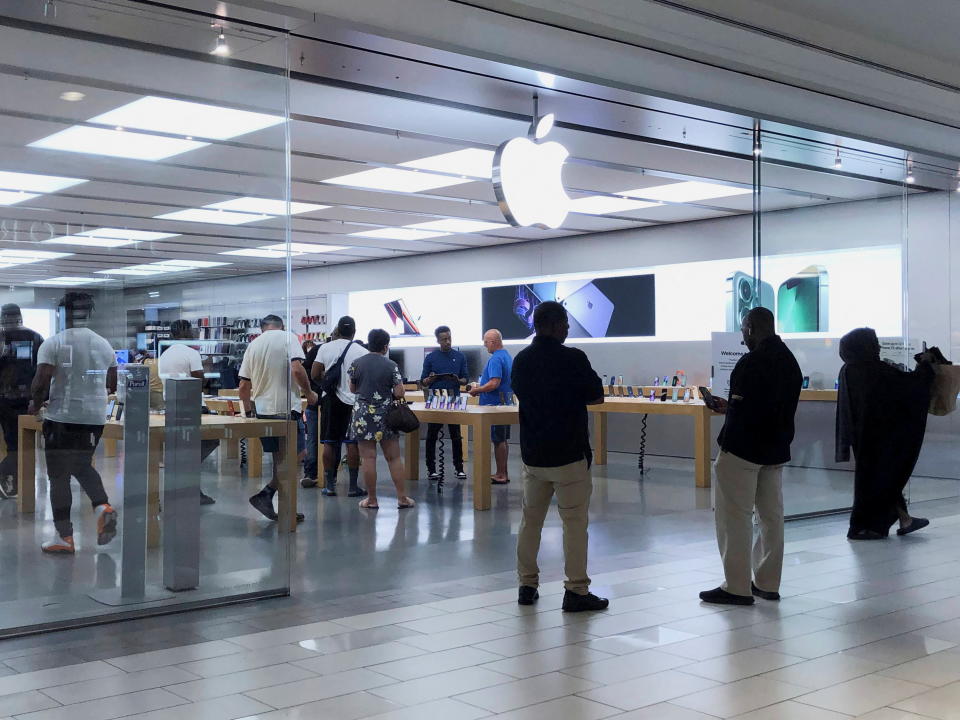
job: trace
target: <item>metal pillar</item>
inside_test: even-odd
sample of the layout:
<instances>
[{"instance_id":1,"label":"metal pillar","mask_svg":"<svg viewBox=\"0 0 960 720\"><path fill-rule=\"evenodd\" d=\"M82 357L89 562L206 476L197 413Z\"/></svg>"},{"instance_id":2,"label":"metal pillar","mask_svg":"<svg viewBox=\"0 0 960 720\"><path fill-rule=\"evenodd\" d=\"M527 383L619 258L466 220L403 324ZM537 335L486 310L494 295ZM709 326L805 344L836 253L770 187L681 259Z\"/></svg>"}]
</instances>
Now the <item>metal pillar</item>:
<instances>
[{"instance_id":1,"label":"metal pillar","mask_svg":"<svg viewBox=\"0 0 960 720\"><path fill-rule=\"evenodd\" d=\"M164 381L166 414L165 421L164 476L162 503L163 551L163 585L170 590L179 592L199 587L200 454L201 381L194 378L169 378Z\"/></svg>"}]
</instances>

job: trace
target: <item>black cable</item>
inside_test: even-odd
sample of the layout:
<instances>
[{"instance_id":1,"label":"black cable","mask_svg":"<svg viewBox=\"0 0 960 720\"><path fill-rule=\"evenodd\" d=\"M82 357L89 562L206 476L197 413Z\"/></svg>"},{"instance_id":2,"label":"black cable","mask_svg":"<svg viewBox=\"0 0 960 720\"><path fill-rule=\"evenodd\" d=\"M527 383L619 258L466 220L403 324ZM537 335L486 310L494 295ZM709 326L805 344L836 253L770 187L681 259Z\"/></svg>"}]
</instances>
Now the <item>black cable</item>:
<instances>
[{"instance_id":1,"label":"black cable","mask_svg":"<svg viewBox=\"0 0 960 720\"><path fill-rule=\"evenodd\" d=\"M441 424L441 427L438 434L438 443L439 447L437 451L437 465L438 475L437 488L438 494L442 494L444 485L445 467L445 450L444 446L445 434L445 426Z\"/></svg>"},{"instance_id":2,"label":"black cable","mask_svg":"<svg viewBox=\"0 0 960 720\"><path fill-rule=\"evenodd\" d=\"M240 460L240 465L243 466L247 465L247 447L246 438L241 438L239 442Z\"/></svg>"},{"instance_id":3,"label":"black cable","mask_svg":"<svg viewBox=\"0 0 960 720\"><path fill-rule=\"evenodd\" d=\"M638 458L638 468L641 476L645 474L645 454L646 442L647 428L648 414L643 414L640 436L640 450Z\"/></svg>"}]
</instances>

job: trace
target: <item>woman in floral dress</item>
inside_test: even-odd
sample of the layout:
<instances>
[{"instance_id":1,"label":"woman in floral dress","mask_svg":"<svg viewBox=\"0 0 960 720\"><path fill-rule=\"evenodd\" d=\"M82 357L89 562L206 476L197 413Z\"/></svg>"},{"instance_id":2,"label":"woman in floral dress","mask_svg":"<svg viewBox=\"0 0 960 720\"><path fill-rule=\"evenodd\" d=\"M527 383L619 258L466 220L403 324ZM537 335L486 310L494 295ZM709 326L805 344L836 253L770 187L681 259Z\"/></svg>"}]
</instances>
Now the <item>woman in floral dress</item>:
<instances>
[{"instance_id":1,"label":"woman in floral dress","mask_svg":"<svg viewBox=\"0 0 960 720\"><path fill-rule=\"evenodd\" d=\"M414 501L405 494L404 465L401 456L398 434L385 426L386 415L394 399L401 399L405 394L398 365L387 357L390 335L383 329L373 329L368 335L369 354L357 359L348 370L351 383L351 391L357 395L351 426L351 433L356 437L361 458L364 484L369 495L360 502L360 508L375 509L379 507L377 493L376 446L380 444L397 492L398 508L403 509L414 507Z\"/></svg>"}]
</instances>

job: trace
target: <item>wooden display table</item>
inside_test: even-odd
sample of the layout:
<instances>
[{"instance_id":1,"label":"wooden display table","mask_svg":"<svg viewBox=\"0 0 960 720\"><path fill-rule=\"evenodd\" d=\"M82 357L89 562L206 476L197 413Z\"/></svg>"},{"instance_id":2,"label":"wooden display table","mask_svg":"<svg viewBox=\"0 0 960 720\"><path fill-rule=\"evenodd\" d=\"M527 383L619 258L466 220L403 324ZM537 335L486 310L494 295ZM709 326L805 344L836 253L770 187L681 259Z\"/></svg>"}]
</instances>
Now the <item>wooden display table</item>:
<instances>
[{"instance_id":1,"label":"wooden display table","mask_svg":"<svg viewBox=\"0 0 960 720\"><path fill-rule=\"evenodd\" d=\"M201 415L201 439L232 440L243 438L278 437L282 447L296 448L296 424L290 421L211 415ZM17 499L19 513L31 513L35 512L36 492L36 452L37 434L41 431L42 420L34 415L20 415L19 419L20 449L18 460L19 493ZM165 415L150 414L150 425L148 476L148 546L155 547L159 544L160 530L159 519L160 473L165 431ZM280 531L294 532L296 528L297 468L296 453L284 453L285 463L279 472L278 511ZM103 437L116 441L124 439L123 423L111 420L104 425ZM260 447L260 442L250 442L250 446Z\"/></svg>"},{"instance_id":2,"label":"wooden display table","mask_svg":"<svg viewBox=\"0 0 960 720\"><path fill-rule=\"evenodd\" d=\"M804 401L837 402L838 396L838 390L834 389L806 389L801 391L800 400Z\"/></svg>"},{"instance_id":3,"label":"wooden display table","mask_svg":"<svg viewBox=\"0 0 960 720\"><path fill-rule=\"evenodd\" d=\"M490 435L490 428L495 425L515 425L519 423L518 407L514 406L489 406L471 405L465 410L443 410L426 409L421 402L409 406L423 423L455 424L473 428L474 455L473 460L473 493L475 510L489 510L491 506L491 457L492 445ZM419 480L420 447L419 430L406 434L404 453L406 468L406 477L410 482Z\"/></svg>"},{"instance_id":4,"label":"wooden display table","mask_svg":"<svg viewBox=\"0 0 960 720\"><path fill-rule=\"evenodd\" d=\"M594 463L598 465L605 465L607 461L607 424L609 415L614 413L631 414L641 414L684 415L692 417L694 422L694 441L695 483L697 487L709 488L711 484L711 452L710 417L715 414L705 406L701 400L697 400L672 402L669 398L665 401L623 397L607 396L603 404L587 406L588 411L594 416L593 437Z\"/></svg>"}]
</instances>

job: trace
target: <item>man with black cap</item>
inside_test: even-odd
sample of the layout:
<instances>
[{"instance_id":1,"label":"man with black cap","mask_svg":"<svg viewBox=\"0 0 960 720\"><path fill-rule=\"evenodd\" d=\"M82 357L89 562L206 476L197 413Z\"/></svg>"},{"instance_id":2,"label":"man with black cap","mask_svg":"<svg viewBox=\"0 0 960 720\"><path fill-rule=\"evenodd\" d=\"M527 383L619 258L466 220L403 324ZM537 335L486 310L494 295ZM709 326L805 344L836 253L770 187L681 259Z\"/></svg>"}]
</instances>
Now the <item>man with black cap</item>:
<instances>
[{"instance_id":1,"label":"man with black cap","mask_svg":"<svg viewBox=\"0 0 960 720\"><path fill-rule=\"evenodd\" d=\"M326 496L335 496L342 444L346 443L349 478L348 497L364 497L367 493L358 484L360 458L355 438L350 438L349 429L356 399L356 395L350 391L349 377L347 371L355 360L366 355L367 351L359 342L355 341L356 327L354 319L349 316L343 316L339 320L335 331L339 337L321 346L311 367L311 379L325 389L320 406L320 441L323 445L324 487L321 492ZM331 382L335 374L338 378L336 385ZM324 377L327 373L331 374L324 383Z\"/></svg>"},{"instance_id":2,"label":"man with black cap","mask_svg":"<svg viewBox=\"0 0 960 720\"><path fill-rule=\"evenodd\" d=\"M38 350L44 339L40 334L24 326L20 307L13 303L4 305L0 311L0 422L6 447L6 454L0 464L0 497L13 499L17 494L18 415L27 414L30 398L30 386L36 370Z\"/></svg>"}]
</instances>

